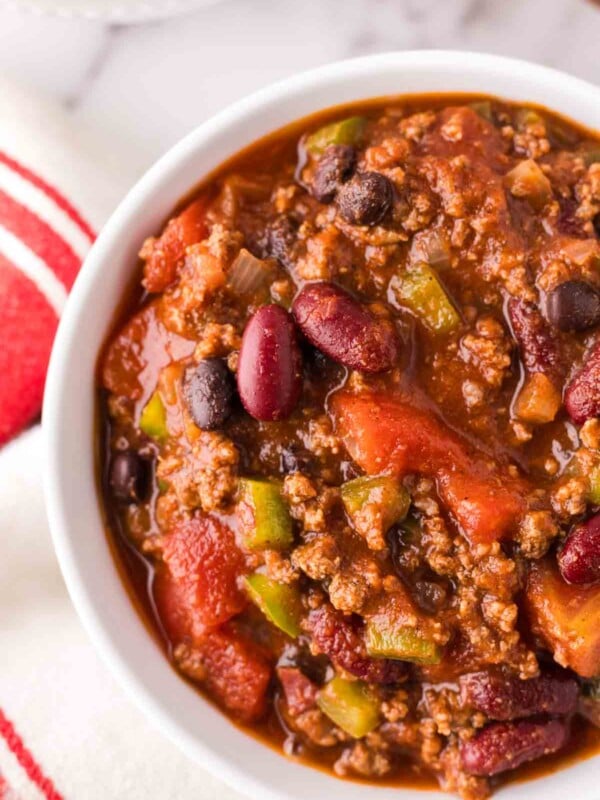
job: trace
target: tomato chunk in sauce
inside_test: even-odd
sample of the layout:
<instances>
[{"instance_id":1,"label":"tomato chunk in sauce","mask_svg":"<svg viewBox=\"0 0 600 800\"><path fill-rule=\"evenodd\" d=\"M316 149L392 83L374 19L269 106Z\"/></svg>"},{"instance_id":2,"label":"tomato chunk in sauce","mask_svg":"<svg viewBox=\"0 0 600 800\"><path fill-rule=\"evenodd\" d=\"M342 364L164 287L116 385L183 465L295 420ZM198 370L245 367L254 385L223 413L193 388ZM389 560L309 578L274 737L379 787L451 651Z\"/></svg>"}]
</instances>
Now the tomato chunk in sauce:
<instances>
[{"instance_id":1,"label":"tomato chunk in sauce","mask_svg":"<svg viewBox=\"0 0 600 800\"><path fill-rule=\"evenodd\" d=\"M166 623L168 629L184 629L194 636L199 636L231 619L243 610L247 601L238 584L238 579L245 571L244 557L237 548L234 535L228 526L209 516L197 517L181 521L166 533L161 544L162 563L157 570L157 601L166 620L174 618L172 624Z\"/></svg>"},{"instance_id":2,"label":"tomato chunk in sauce","mask_svg":"<svg viewBox=\"0 0 600 800\"><path fill-rule=\"evenodd\" d=\"M413 473L419 473L437 481L440 496L469 540L475 543L489 543L509 535L525 508L523 495L524 487L518 487L515 481L484 464L483 455L472 451L452 432L430 413L420 410L409 402L389 398L383 395L361 395L335 395L332 402L342 440L355 461L369 474L391 473L400 477ZM382 442L381 431L385 431L385 438Z\"/></svg>"},{"instance_id":3,"label":"tomato chunk in sauce","mask_svg":"<svg viewBox=\"0 0 600 800\"><path fill-rule=\"evenodd\" d=\"M148 622L177 672L236 722L268 743L339 776L395 785L438 786L467 800L484 800L500 785L591 754L600 742L600 644L597 621L600 593L600 369L600 139L545 109L484 97L428 96L392 99L326 111L256 142L206 178L140 248L139 282L100 357L98 376L102 431L102 476L109 531Z\"/></svg>"}]
</instances>

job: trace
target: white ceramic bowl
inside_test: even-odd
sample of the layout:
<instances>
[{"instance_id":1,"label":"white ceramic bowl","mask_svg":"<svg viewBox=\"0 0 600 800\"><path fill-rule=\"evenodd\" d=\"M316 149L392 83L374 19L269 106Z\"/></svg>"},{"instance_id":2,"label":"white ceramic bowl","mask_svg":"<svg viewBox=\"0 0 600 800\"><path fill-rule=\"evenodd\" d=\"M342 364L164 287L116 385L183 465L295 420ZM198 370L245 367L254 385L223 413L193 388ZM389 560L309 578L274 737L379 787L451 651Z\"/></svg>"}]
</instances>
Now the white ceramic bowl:
<instances>
[{"instance_id":1,"label":"white ceramic bowl","mask_svg":"<svg viewBox=\"0 0 600 800\"><path fill-rule=\"evenodd\" d=\"M378 96L428 92L478 92L543 104L593 128L600 129L600 89L568 75L528 63L492 56L460 52L421 51L384 54L330 65L275 84L239 102L207 121L167 153L134 187L109 220L88 257L70 297L56 338L48 380L44 410L47 449L46 500L55 547L70 594L88 633L113 672L144 711L186 753L235 788L253 797L274 800L303 800L334 795L342 800L442 797L438 794L341 782L325 774L289 760L237 729L175 674L139 618L118 575L106 541L95 478L94 411L95 394L94 373L98 353L135 264L137 251L143 238L155 231L178 200L203 176L242 147L273 130L317 110L342 103ZM509 786L497 794L503 800L521 800L526 791L528 800L562 800L576 787L576 800L597 800L600 796L597 777L598 759L591 759L530 784Z\"/></svg>"}]
</instances>

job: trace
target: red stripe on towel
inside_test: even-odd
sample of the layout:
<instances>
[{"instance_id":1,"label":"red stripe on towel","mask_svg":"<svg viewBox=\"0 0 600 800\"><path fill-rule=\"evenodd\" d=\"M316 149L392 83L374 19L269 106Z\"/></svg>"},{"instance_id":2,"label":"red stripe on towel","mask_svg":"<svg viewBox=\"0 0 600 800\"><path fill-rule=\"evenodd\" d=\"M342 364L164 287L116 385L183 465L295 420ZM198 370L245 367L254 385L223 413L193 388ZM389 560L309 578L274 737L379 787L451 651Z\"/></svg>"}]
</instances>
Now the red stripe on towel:
<instances>
[{"instance_id":1,"label":"red stripe on towel","mask_svg":"<svg viewBox=\"0 0 600 800\"><path fill-rule=\"evenodd\" d=\"M13 724L6 717L0 708L0 735L5 741L9 749L13 754L34 785L39 789L47 800L64 800L62 796L56 789L51 779L46 776L32 754L16 731Z\"/></svg>"},{"instance_id":2,"label":"red stripe on towel","mask_svg":"<svg viewBox=\"0 0 600 800\"><path fill-rule=\"evenodd\" d=\"M56 314L44 296L30 279L23 274L9 261L0 254L0 340L2 344L0 350L0 445L38 416L42 401L46 371L52 344L58 322Z\"/></svg>"},{"instance_id":3,"label":"red stripe on towel","mask_svg":"<svg viewBox=\"0 0 600 800\"><path fill-rule=\"evenodd\" d=\"M67 243L45 222L27 208L16 201L0 189L0 223L46 263L67 289L70 289L81 266L81 260Z\"/></svg>"},{"instance_id":4,"label":"red stripe on towel","mask_svg":"<svg viewBox=\"0 0 600 800\"><path fill-rule=\"evenodd\" d=\"M76 223L83 233L93 242L96 237L94 230L71 204L61 193L32 171L5 153L0 150L0 161L22 177L44 192L48 197L52 199L55 203L72 221Z\"/></svg>"},{"instance_id":5,"label":"red stripe on towel","mask_svg":"<svg viewBox=\"0 0 600 800\"><path fill-rule=\"evenodd\" d=\"M1 773L0 775L0 800L17 800L16 796L8 783Z\"/></svg>"}]
</instances>

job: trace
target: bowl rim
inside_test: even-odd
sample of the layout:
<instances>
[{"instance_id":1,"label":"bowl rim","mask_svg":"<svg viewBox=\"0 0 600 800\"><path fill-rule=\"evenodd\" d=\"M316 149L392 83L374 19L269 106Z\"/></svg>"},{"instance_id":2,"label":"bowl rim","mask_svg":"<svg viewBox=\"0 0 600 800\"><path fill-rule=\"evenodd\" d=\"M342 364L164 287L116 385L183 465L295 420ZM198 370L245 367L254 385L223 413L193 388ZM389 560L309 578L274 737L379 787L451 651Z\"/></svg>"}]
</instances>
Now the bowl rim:
<instances>
[{"instance_id":1,"label":"bowl rim","mask_svg":"<svg viewBox=\"0 0 600 800\"><path fill-rule=\"evenodd\" d=\"M232 104L202 124L173 146L141 177L111 215L87 257L72 290L58 328L49 366L43 409L44 449L44 492L53 545L73 604L90 639L115 677L137 704L188 756L239 792L274 800L298 800L306 795L306 785L330 788L353 800L379 788L381 798L387 787L341 782L283 759L289 778L284 783L281 770L277 771L277 787L268 775L276 763L252 748L251 757L258 758L270 769L252 769L249 758L221 751L208 735L192 736L182 720L151 687L161 681L153 674L147 678L132 666L133 657L118 639L115 621L103 606L103 598L89 587L93 567L84 565L84 550L88 545L78 536L80 520L74 512L77 489L90 494L89 454L84 442L75 443L68 422L74 402L66 387L74 388L70 362L76 358L80 338L85 339L87 312L101 287L102 273L114 243L127 237L127 227L137 219L140 208L175 179L178 170L223 132L240 130L268 110L277 115L277 107L296 101L301 108L310 107L312 95L331 94L330 106L339 105L334 89L344 87L348 97L352 97L352 80L375 80L384 73L397 78L399 74L434 76L432 82L467 76L466 82L481 86L471 91L486 94L485 80L515 85L515 92L488 91L514 99L528 100L519 96L518 85L526 85L531 91L557 98L558 111L580 121L582 113L564 110L600 105L600 88L558 70L507 57L455 50L421 50L385 53L336 62L276 82ZM559 800L567 784L548 794L548 779L573 771L570 767L536 782L545 785L547 800ZM394 789L394 798L440 797L439 793ZM289 114L266 130L274 130L311 112ZM100 507L85 510L102 526ZM218 725L208 703L204 702L204 711L213 726ZM316 782L305 777L310 772L320 775ZM120 590L133 610L133 605L122 585ZM594 126L600 129L600 111L594 118ZM243 142L237 150L253 142L255 135ZM82 458L87 467L74 470ZM389 93L376 91L370 95L375 98ZM431 89L431 93L442 93L444 89ZM96 356L102 342L96 340ZM218 157L212 167L224 161ZM261 742L259 748L271 751ZM355 101L367 98L363 93ZM105 581L114 579L106 573Z\"/></svg>"}]
</instances>

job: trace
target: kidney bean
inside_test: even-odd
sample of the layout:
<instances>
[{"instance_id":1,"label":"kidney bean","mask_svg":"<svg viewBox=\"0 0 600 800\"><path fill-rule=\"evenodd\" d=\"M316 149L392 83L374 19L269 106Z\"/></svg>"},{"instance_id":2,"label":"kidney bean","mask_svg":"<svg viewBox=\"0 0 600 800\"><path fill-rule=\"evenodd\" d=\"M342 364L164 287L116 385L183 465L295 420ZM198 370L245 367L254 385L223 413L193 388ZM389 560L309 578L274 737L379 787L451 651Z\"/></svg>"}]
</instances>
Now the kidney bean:
<instances>
[{"instance_id":1,"label":"kidney bean","mask_svg":"<svg viewBox=\"0 0 600 800\"><path fill-rule=\"evenodd\" d=\"M585 281L577 280L569 280L558 285L548 296L546 302L546 315L550 323L555 327L565 331L582 331L600 324L600 294L595 287Z\"/></svg>"},{"instance_id":2,"label":"kidney bean","mask_svg":"<svg viewBox=\"0 0 600 800\"><path fill-rule=\"evenodd\" d=\"M371 226L380 222L387 213L393 203L393 188L391 182L382 174L375 172L363 172L356 175L339 190L336 202L340 215L349 223L362 226L366 225Z\"/></svg>"},{"instance_id":3,"label":"kidney bean","mask_svg":"<svg viewBox=\"0 0 600 800\"><path fill-rule=\"evenodd\" d=\"M311 193L319 202L330 203L341 186L352 174L356 161L356 149L349 145L329 145L320 158L313 175L311 185Z\"/></svg>"},{"instance_id":4,"label":"kidney bean","mask_svg":"<svg viewBox=\"0 0 600 800\"><path fill-rule=\"evenodd\" d=\"M558 556L558 566L564 580L572 584L594 583L600 580L600 512L586 521L575 526L569 534Z\"/></svg>"},{"instance_id":5,"label":"kidney bean","mask_svg":"<svg viewBox=\"0 0 600 800\"><path fill-rule=\"evenodd\" d=\"M522 360L527 373L543 372L553 379L559 378L562 373L563 367L557 341L552 331L535 305L526 301L516 298L511 298L508 304L508 312L514 335L518 343Z\"/></svg>"},{"instance_id":6,"label":"kidney bean","mask_svg":"<svg viewBox=\"0 0 600 800\"><path fill-rule=\"evenodd\" d=\"M600 340L598 340L587 355L581 367L572 377L566 388L564 396L564 406L571 417L577 424L582 424L590 418L600 415Z\"/></svg>"},{"instance_id":7,"label":"kidney bean","mask_svg":"<svg viewBox=\"0 0 600 800\"><path fill-rule=\"evenodd\" d=\"M565 672L557 670L528 680L522 680L517 677L495 672L477 672L461 676L459 680L462 704L485 714L489 719L505 721L541 714L553 714L566 715L576 712L579 692L577 681Z\"/></svg>"},{"instance_id":8,"label":"kidney bean","mask_svg":"<svg viewBox=\"0 0 600 800\"><path fill-rule=\"evenodd\" d=\"M318 692L318 686L297 667L291 667L283 666L277 668L276 672L282 686L287 706L289 711L293 716L297 716L315 706Z\"/></svg>"},{"instance_id":9,"label":"kidney bean","mask_svg":"<svg viewBox=\"0 0 600 800\"><path fill-rule=\"evenodd\" d=\"M391 368L398 357L398 341L392 325L387 321L377 319L347 292L334 284L326 282L317 282L306 285L296 297L292 310L298 326L309 341L333 360L353 369L370 373L382 372Z\"/></svg>"},{"instance_id":10,"label":"kidney bean","mask_svg":"<svg viewBox=\"0 0 600 800\"><path fill-rule=\"evenodd\" d=\"M568 199L560 198L560 211L557 220L557 226L558 232L570 237L585 237L586 235L583 229L583 221L577 216L578 202L570 198Z\"/></svg>"},{"instance_id":11,"label":"kidney bean","mask_svg":"<svg viewBox=\"0 0 600 800\"><path fill-rule=\"evenodd\" d=\"M231 414L234 388L231 375L224 361L218 358L204 359L195 367L187 371L184 378L183 392L189 412L195 423L201 430L213 430L221 427Z\"/></svg>"},{"instance_id":12,"label":"kidney bean","mask_svg":"<svg viewBox=\"0 0 600 800\"><path fill-rule=\"evenodd\" d=\"M316 646L336 664L362 680L373 683L388 684L402 680L406 674L406 666L402 662L384 658L373 659L367 655L364 639L364 623L358 617L347 617L330 606L325 605L309 613L307 623L308 629Z\"/></svg>"},{"instance_id":13,"label":"kidney bean","mask_svg":"<svg viewBox=\"0 0 600 800\"><path fill-rule=\"evenodd\" d=\"M249 320L244 332L239 356L237 378L238 390L242 403L250 415L259 420L270 421L283 419L289 416L297 402L302 388L302 363L293 322L288 312L278 305L266 305L259 308Z\"/></svg>"},{"instance_id":14,"label":"kidney bean","mask_svg":"<svg viewBox=\"0 0 600 800\"><path fill-rule=\"evenodd\" d=\"M460 750L461 762L465 771L473 775L482 776L491 776L505 771L514 769L522 764L560 750L566 743L569 736L569 724L563 718L543 721L497 722L485 727L472 738L462 743Z\"/></svg>"},{"instance_id":15,"label":"kidney bean","mask_svg":"<svg viewBox=\"0 0 600 800\"><path fill-rule=\"evenodd\" d=\"M149 490L150 467L149 463L133 450L127 450L116 453L111 462L109 473L109 484L116 499L125 503L137 503L144 500Z\"/></svg>"}]
</instances>

